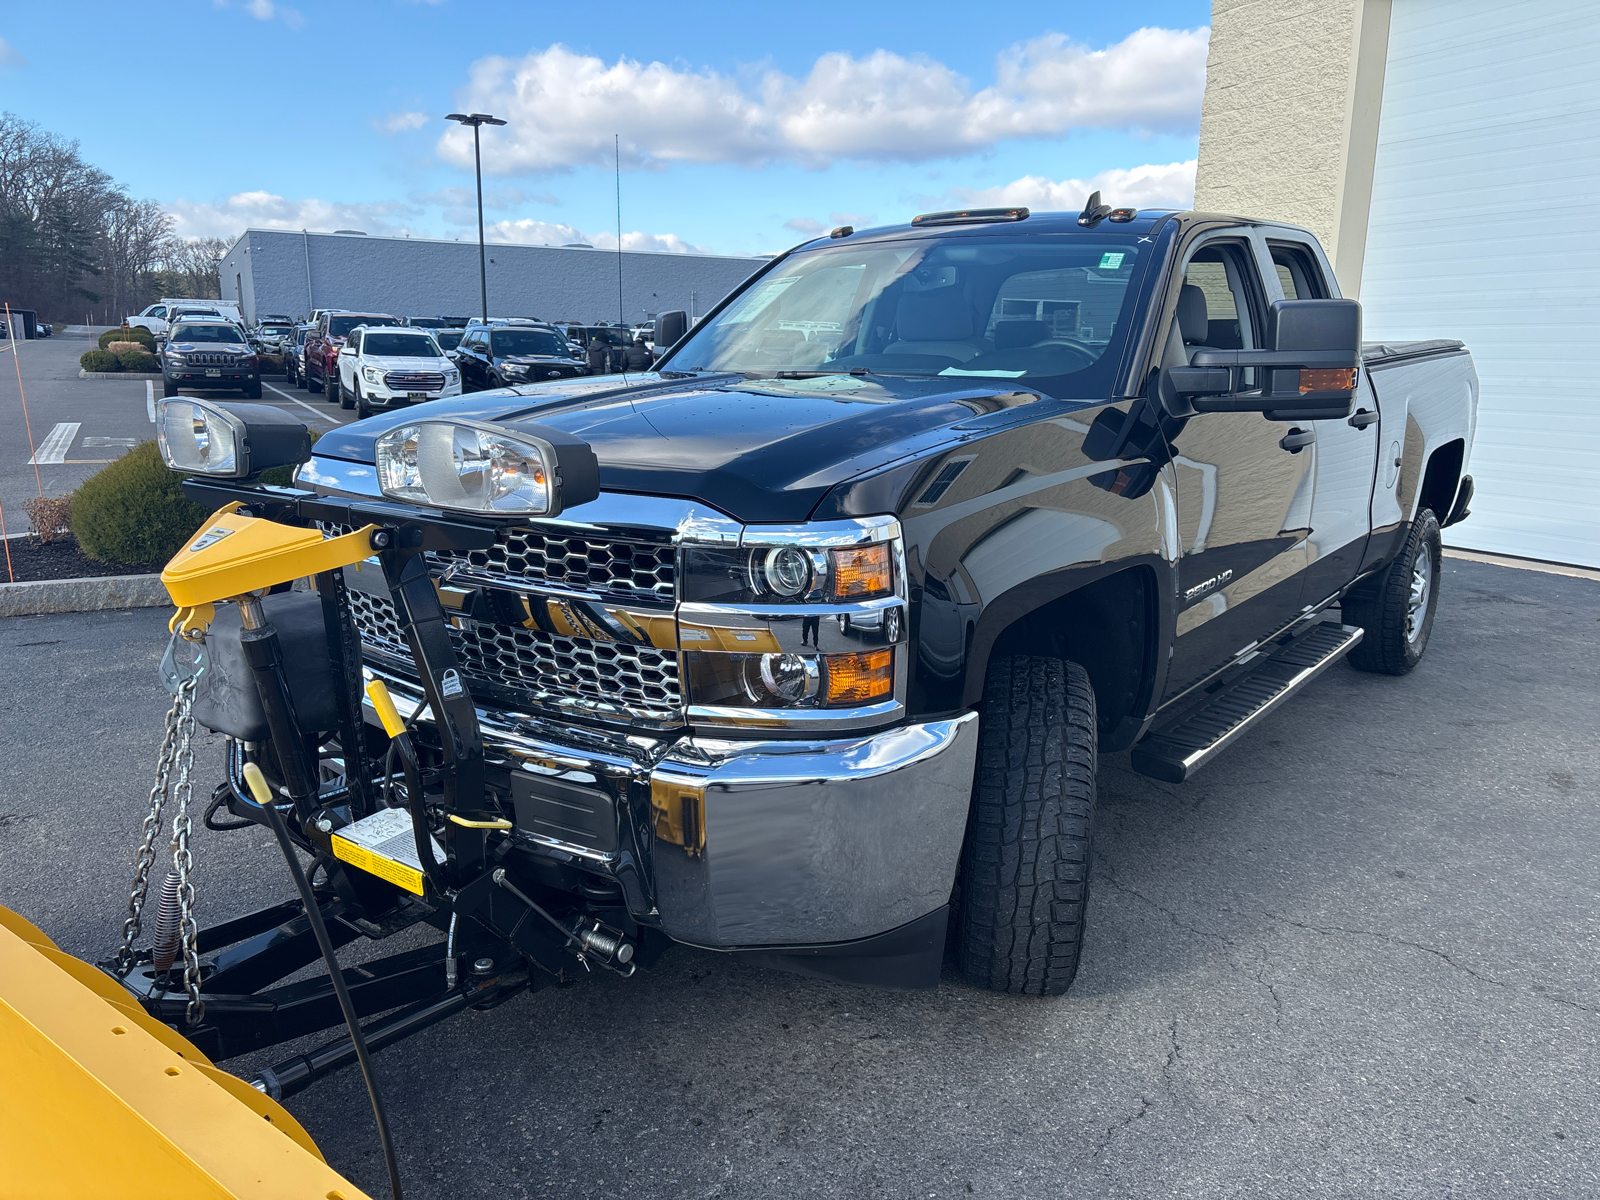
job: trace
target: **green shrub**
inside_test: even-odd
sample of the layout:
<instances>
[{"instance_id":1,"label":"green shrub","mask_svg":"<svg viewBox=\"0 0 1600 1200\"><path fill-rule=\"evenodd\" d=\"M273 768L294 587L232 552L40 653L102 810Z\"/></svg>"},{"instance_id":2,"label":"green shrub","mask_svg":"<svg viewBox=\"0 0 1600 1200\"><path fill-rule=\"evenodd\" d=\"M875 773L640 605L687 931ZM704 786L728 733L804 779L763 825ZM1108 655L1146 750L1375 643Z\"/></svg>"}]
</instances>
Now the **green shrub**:
<instances>
[{"instance_id":1,"label":"green shrub","mask_svg":"<svg viewBox=\"0 0 1600 1200\"><path fill-rule=\"evenodd\" d=\"M74 495L71 514L71 529L83 553L98 561L142 565L158 570L175 554L210 515L208 509L185 498L180 487L182 477L165 466L154 441L142 443L86 480Z\"/></svg>"},{"instance_id":2,"label":"green shrub","mask_svg":"<svg viewBox=\"0 0 1600 1200\"><path fill-rule=\"evenodd\" d=\"M143 349L119 351L115 353L115 357L123 370L138 372L160 372L160 364L156 357Z\"/></svg>"},{"instance_id":3,"label":"green shrub","mask_svg":"<svg viewBox=\"0 0 1600 1200\"><path fill-rule=\"evenodd\" d=\"M150 352L154 352L156 345L154 337L147 328L123 326L112 329L101 335L98 341L99 348L105 350L111 342L124 341L134 341L143 344Z\"/></svg>"},{"instance_id":4,"label":"green shrub","mask_svg":"<svg viewBox=\"0 0 1600 1200\"><path fill-rule=\"evenodd\" d=\"M80 365L83 370L90 372L114 372L122 369L117 355L105 350L91 350L80 356Z\"/></svg>"}]
</instances>

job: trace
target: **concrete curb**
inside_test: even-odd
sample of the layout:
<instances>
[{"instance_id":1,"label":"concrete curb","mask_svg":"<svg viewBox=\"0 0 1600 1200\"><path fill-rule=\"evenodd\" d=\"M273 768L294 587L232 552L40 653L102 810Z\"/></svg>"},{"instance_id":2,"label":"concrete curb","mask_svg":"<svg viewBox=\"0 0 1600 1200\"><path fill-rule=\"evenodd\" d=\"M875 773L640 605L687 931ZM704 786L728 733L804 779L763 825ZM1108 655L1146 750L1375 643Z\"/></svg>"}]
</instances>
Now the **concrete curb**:
<instances>
[{"instance_id":1,"label":"concrete curb","mask_svg":"<svg viewBox=\"0 0 1600 1200\"><path fill-rule=\"evenodd\" d=\"M0 617L113 610L171 605L171 600L158 574L148 574L8 583L0 583Z\"/></svg>"},{"instance_id":2,"label":"concrete curb","mask_svg":"<svg viewBox=\"0 0 1600 1200\"><path fill-rule=\"evenodd\" d=\"M138 380L160 381L163 377L161 373L135 372L89 372L80 368L78 376L81 379Z\"/></svg>"}]
</instances>

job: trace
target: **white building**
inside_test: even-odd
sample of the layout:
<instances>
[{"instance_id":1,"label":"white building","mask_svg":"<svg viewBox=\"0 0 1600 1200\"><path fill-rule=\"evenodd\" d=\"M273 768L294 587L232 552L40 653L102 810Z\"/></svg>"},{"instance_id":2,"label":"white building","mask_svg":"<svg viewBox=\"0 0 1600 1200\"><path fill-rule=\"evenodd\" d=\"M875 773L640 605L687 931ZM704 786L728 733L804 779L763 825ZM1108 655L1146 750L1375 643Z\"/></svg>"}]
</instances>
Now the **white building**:
<instances>
[{"instance_id":1,"label":"white building","mask_svg":"<svg viewBox=\"0 0 1600 1200\"><path fill-rule=\"evenodd\" d=\"M1482 382L1480 418L1470 469L1478 488L1470 519L1445 533L1452 546L1600 567L1600 306L1600 4L1586 0L1215 0L1197 178L1196 208L1285 219L1313 228L1327 245L1345 294L1360 296L1368 340L1456 336L1471 348Z\"/></svg>"},{"instance_id":2,"label":"white building","mask_svg":"<svg viewBox=\"0 0 1600 1200\"><path fill-rule=\"evenodd\" d=\"M232 246L219 265L221 298L238 302L248 322L266 313L300 316L320 307L365 310L404 316L481 315L478 242L249 229ZM526 316L591 323L639 322L649 314L680 309L700 317L766 261L757 258L611 251L492 243L487 249L486 275L490 316Z\"/></svg>"}]
</instances>

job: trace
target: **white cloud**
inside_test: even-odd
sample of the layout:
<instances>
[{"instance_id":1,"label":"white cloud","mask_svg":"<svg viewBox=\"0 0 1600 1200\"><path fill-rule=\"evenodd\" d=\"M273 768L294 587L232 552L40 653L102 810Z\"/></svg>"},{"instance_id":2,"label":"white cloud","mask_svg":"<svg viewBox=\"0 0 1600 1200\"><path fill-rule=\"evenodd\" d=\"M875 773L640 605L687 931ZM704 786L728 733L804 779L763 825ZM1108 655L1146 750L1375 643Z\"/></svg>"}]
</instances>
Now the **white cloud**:
<instances>
[{"instance_id":1,"label":"white cloud","mask_svg":"<svg viewBox=\"0 0 1600 1200\"><path fill-rule=\"evenodd\" d=\"M938 197L923 197L930 208L1026 206L1039 211L1080 211L1091 193L1100 190L1105 204L1146 208L1189 208L1193 202L1196 160L1166 164L1149 164L1126 169L1108 169L1089 178L1054 181L1041 176L1025 176L1000 186L985 188L953 188Z\"/></svg>"},{"instance_id":2,"label":"white cloud","mask_svg":"<svg viewBox=\"0 0 1600 1200\"><path fill-rule=\"evenodd\" d=\"M587 233L570 224L545 222L530 218L497 221L485 226L485 239L492 242L558 246L584 242L598 250L616 250L617 238L614 232ZM675 234L654 234L631 230L622 235L622 249L630 251L689 254L709 254L714 252L706 247L686 242Z\"/></svg>"},{"instance_id":3,"label":"white cloud","mask_svg":"<svg viewBox=\"0 0 1600 1200\"><path fill-rule=\"evenodd\" d=\"M429 122L427 114L415 111L388 114L380 120L374 120L375 126L382 132L393 134L421 129Z\"/></svg>"},{"instance_id":4,"label":"white cloud","mask_svg":"<svg viewBox=\"0 0 1600 1200\"><path fill-rule=\"evenodd\" d=\"M517 59L493 56L475 62L456 102L467 111L494 112L510 123L483 136L485 169L504 174L612 164L614 132L621 132L621 161L632 168L660 167L676 162L757 164L782 159L818 168L840 158L871 161L919 161L981 152L1009 139L1058 137L1078 128L1126 129L1141 132L1191 133L1197 128L1209 31L1143 28L1114 45L1096 51L1053 33L1016 45L997 56L993 83L976 91L966 79L939 61L878 50L860 59L837 51L820 56L802 80L769 70L747 85L711 70L622 58L612 64L558 44ZM472 164L471 136L464 127L445 131L437 145L442 158L464 168Z\"/></svg>"},{"instance_id":5,"label":"white cloud","mask_svg":"<svg viewBox=\"0 0 1600 1200\"><path fill-rule=\"evenodd\" d=\"M240 7L251 16L260 21L282 20L287 27L294 30L300 29L304 23L304 17L298 10L271 0L242 0ZM214 0L214 7L219 8L231 8L230 0Z\"/></svg>"},{"instance_id":6,"label":"white cloud","mask_svg":"<svg viewBox=\"0 0 1600 1200\"><path fill-rule=\"evenodd\" d=\"M315 199L295 200L265 191L239 192L217 203L199 203L181 199L165 206L175 219L175 232L184 237L235 236L246 228L331 230L349 228L377 235L420 235L414 220L422 215L418 206L399 201L362 204L331 202Z\"/></svg>"},{"instance_id":7,"label":"white cloud","mask_svg":"<svg viewBox=\"0 0 1600 1200\"><path fill-rule=\"evenodd\" d=\"M8 42L4 38L0 38L0 67L21 67L27 65L27 59Z\"/></svg>"},{"instance_id":8,"label":"white cloud","mask_svg":"<svg viewBox=\"0 0 1600 1200\"><path fill-rule=\"evenodd\" d=\"M406 201L347 203L310 199L293 199L265 191L240 192L213 203L179 200L165 205L174 218L176 233L183 237L236 236L247 228L322 231L354 229L376 236L438 237L438 232L426 218L428 207L442 208L446 223L476 229L475 195L470 189L453 188L431 193L415 193ZM486 241L556 246L582 241L600 249L615 249L618 241L614 232L589 233L569 224L522 218L485 223ZM709 248L686 242L674 233L656 234L636 231L622 234L624 250L704 254L713 253ZM507 188L485 194L486 208L510 208L527 200L555 202L546 193L529 197L516 188Z\"/></svg>"},{"instance_id":9,"label":"white cloud","mask_svg":"<svg viewBox=\"0 0 1600 1200\"><path fill-rule=\"evenodd\" d=\"M783 227L807 236L816 236L828 228L824 223L810 218L796 217L785 222Z\"/></svg>"}]
</instances>

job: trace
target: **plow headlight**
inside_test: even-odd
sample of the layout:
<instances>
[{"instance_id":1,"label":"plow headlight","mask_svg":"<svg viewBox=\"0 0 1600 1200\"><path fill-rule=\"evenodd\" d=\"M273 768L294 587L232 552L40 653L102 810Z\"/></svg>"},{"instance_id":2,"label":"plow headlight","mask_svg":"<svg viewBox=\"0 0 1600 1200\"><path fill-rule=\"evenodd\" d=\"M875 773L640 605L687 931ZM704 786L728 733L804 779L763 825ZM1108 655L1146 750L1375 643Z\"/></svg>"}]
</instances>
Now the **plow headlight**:
<instances>
[{"instance_id":1,"label":"plow headlight","mask_svg":"<svg viewBox=\"0 0 1600 1200\"><path fill-rule=\"evenodd\" d=\"M158 446L164 461L174 471L243 479L271 467L303 463L309 458L311 443L308 429L301 421L269 405L243 404L222 405L188 398L171 398L158 401L156 417Z\"/></svg>"},{"instance_id":2,"label":"plow headlight","mask_svg":"<svg viewBox=\"0 0 1600 1200\"><path fill-rule=\"evenodd\" d=\"M541 429L535 433L473 422L423 421L400 426L376 439L376 457L380 487L386 496L403 501L466 512L512 516L551 517L567 507L593 500L598 494L598 467L588 444L554 430Z\"/></svg>"}]
</instances>

